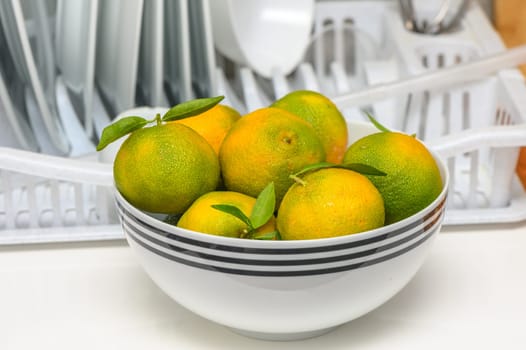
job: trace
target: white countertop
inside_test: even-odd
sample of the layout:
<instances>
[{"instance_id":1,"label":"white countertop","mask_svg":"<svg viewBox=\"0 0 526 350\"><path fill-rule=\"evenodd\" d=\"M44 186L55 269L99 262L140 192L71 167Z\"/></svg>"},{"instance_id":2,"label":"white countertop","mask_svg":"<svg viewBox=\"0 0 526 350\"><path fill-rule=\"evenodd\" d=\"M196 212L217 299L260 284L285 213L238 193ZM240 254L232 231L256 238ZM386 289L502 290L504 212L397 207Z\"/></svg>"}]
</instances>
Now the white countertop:
<instances>
[{"instance_id":1,"label":"white countertop","mask_svg":"<svg viewBox=\"0 0 526 350\"><path fill-rule=\"evenodd\" d=\"M425 264L406 288L380 308L323 336L303 341L277 343L246 338L197 316L175 303L160 291L143 271L124 241L13 246L0 248L0 350L36 349L156 349L302 349L471 349L526 349L526 223L506 225L455 228L445 227L437 239Z\"/></svg>"}]
</instances>

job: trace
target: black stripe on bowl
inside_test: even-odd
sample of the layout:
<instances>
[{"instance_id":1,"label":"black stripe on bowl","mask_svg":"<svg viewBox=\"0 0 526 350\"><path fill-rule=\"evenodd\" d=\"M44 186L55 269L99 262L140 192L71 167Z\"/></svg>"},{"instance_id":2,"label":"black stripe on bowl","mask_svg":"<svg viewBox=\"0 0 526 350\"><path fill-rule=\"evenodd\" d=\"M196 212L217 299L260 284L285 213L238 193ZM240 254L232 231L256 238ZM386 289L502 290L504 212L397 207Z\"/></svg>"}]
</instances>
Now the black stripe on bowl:
<instances>
[{"instance_id":1,"label":"black stripe on bowl","mask_svg":"<svg viewBox=\"0 0 526 350\"><path fill-rule=\"evenodd\" d=\"M152 236L158 235L166 238L173 246L178 245L178 242L208 249L247 254L260 254L264 255L273 254L301 254L327 252L348 249L362 246L385 240L404 233L412 229L426 221L439 211L443 211L446 198L445 196L437 207L425 215L423 219L410 222L406 225L395 230L375 236L338 244L311 247L295 248L260 248L236 246L209 242L186 237L171 232L167 232L144 221L136 217L125 208L121 203L117 202L118 208L122 217L126 217L135 222L139 225L146 228ZM206 239L206 235L202 238Z\"/></svg>"},{"instance_id":2,"label":"black stripe on bowl","mask_svg":"<svg viewBox=\"0 0 526 350\"><path fill-rule=\"evenodd\" d=\"M374 265L400 256L410 251L425 242L438 231L440 224L440 219L430 228L422 238L401 249L385 255L361 262L357 262L338 266L317 268L318 269L298 270L252 270L211 265L178 257L155 248L147 244L125 229L128 237L141 247L156 255L175 262L189 266L201 269L230 274L251 276L284 277L319 275L349 271Z\"/></svg>"},{"instance_id":3,"label":"black stripe on bowl","mask_svg":"<svg viewBox=\"0 0 526 350\"><path fill-rule=\"evenodd\" d=\"M151 227L142 225L142 223L127 216L121 216L129 225L141 231L140 234L144 236L149 241L165 247L181 251L196 251L205 254L209 253L220 256L238 257L242 259L247 258L251 260L261 258L266 259L283 260L287 259L290 260L305 259L313 257L322 257L335 252L333 251L326 251L313 253L297 254L246 254L242 252L227 251L187 244L178 240L172 240L163 235L154 234L150 231ZM421 229L423 222L418 226L402 234L387 238L387 239L342 250L336 250L340 255L352 253L358 253L377 248L380 246L393 242L398 239L403 239Z\"/></svg>"},{"instance_id":4,"label":"black stripe on bowl","mask_svg":"<svg viewBox=\"0 0 526 350\"><path fill-rule=\"evenodd\" d=\"M140 226L131 217L123 216L123 226L128 233L141 238L143 242L147 240L147 244L153 248L160 247L178 254L210 261L210 263L219 262L244 265L273 266L315 265L336 262L353 260L367 257L378 254L385 251L390 250L414 240L423 235L441 219L441 212L436 212L434 216L427 222L423 223L421 227L408 235L379 246L360 251L343 254L327 256L318 258L284 259L279 260L267 255L267 259L245 258L239 255L229 256L219 255L195 250L179 244L173 244L148 234L149 226Z\"/></svg>"}]
</instances>

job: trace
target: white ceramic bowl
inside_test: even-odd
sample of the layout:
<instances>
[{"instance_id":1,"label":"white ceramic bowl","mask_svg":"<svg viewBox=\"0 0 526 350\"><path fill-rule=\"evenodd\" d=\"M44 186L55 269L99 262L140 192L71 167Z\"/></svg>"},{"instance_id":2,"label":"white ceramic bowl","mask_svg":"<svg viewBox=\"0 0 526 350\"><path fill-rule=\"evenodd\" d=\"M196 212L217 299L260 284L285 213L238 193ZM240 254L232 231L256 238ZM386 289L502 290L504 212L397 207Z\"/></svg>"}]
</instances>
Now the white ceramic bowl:
<instances>
[{"instance_id":1,"label":"white ceramic bowl","mask_svg":"<svg viewBox=\"0 0 526 350\"><path fill-rule=\"evenodd\" d=\"M313 22L315 0L289 0L285 1L277 0L215 0L210 2L214 45L221 54L242 65L246 65L264 77L271 77L274 69L278 69L281 74L289 74L300 62L309 43Z\"/></svg>"},{"instance_id":2,"label":"white ceramic bowl","mask_svg":"<svg viewBox=\"0 0 526 350\"><path fill-rule=\"evenodd\" d=\"M443 162L435 155L443 180L443 190L433 203L419 213L394 224L362 233L326 239L295 241L261 241L221 237L189 231L165 223L131 206L120 194L116 193L119 214L128 242L152 280L175 301L199 315L243 334L259 338L282 340L300 339L318 335L367 313L387 301L405 286L419 269L441 227L447 194L448 174ZM350 124L353 139L376 130L369 124Z\"/></svg>"}]
</instances>

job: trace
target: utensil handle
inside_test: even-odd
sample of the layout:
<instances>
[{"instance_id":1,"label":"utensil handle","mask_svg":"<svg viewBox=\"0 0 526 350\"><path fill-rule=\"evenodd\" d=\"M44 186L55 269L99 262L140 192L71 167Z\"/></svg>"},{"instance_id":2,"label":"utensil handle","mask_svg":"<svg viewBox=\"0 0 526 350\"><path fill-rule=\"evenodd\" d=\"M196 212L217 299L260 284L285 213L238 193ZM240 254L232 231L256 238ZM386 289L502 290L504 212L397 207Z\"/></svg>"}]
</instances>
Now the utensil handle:
<instances>
[{"instance_id":1,"label":"utensil handle","mask_svg":"<svg viewBox=\"0 0 526 350\"><path fill-rule=\"evenodd\" d=\"M444 157L449 157L479 149L483 145L486 147L498 148L519 147L526 146L526 124L508 125L491 126L484 128L468 129L427 142L426 145Z\"/></svg>"},{"instance_id":2,"label":"utensil handle","mask_svg":"<svg viewBox=\"0 0 526 350\"><path fill-rule=\"evenodd\" d=\"M10 148L0 147L0 170L12 171L30 175L67 181L106 186L113 186L113 180L112 164L54 156Z\"/></svg>"},{"instance_id":3,"label":"utensil handle","mask_svg":"<svg viewBox=\"0 0 526 350\"><path fill-rule=\"evenodd\" d=\"M335 104L340 108L346 108L356 106L363 106L384 99L427 89L432 88L434 89L448 87L460 83L465 83L474 80L476 80L505 68L511 68L526 62L526 45L521 45L503 52L473 61L441 69L436 70L395 82L375 85L360 91L338 96L332 99Z\"/></svg>"}]
</instances>

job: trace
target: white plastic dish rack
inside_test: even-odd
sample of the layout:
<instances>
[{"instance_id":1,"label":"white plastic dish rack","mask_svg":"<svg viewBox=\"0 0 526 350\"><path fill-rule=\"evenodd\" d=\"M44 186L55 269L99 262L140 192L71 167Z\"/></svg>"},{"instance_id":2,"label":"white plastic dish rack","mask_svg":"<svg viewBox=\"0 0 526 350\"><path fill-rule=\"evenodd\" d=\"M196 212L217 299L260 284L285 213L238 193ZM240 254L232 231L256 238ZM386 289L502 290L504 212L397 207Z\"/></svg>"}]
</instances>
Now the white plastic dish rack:
<instances>
[{"instance_id":1,"label":"white plastic dish rack","mask_svg":"<svg viewBox=\"0 0 526 350\"><path fill-rule=\"evenodd\" d=\"M364 86L405 77L501 51L504 47L479 6L474 1L461 26L455 32L436 36L422 35L408 32L403 28L395 1L323 1L317 3L313 42L304 62L290 75L284 76L277 72L272 79L263 79L244 67L226 68L229 63L218 58L215 94L225 95L225 101L244 113L267 105L293 89L313 89L332 97L358 89ZM364 119L360 108L367 108L382 122L392 128L414 133L445 158L451 173L450 193L444 225L480 223L516 222L526 219L526 194L515 174L515 167L520 147L526 146L526 89L522 75L514 68L484 79L448 89L420 91L407 96L378 101L371 106L361 106L342 110L348 120ZM115 214L111 163L103 163L96 154L81 159L63 158L7 148L0 148L0 244L117 239L124 237ZM347 48L339 38L351 37L352 47ZM112 159L106 152L105 159Z\"/></svg>"}]
</instances>

